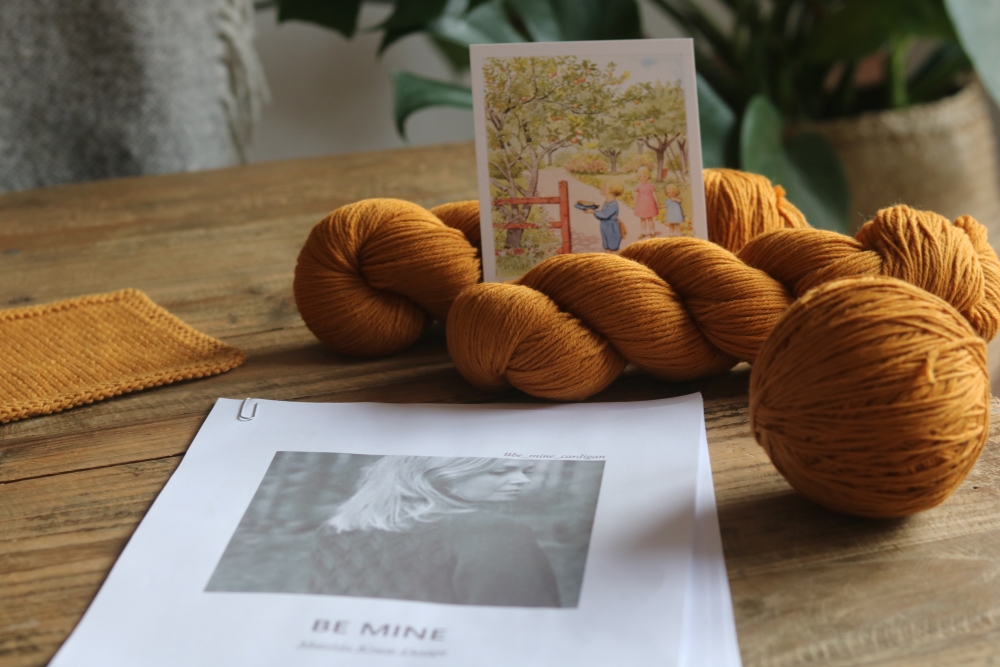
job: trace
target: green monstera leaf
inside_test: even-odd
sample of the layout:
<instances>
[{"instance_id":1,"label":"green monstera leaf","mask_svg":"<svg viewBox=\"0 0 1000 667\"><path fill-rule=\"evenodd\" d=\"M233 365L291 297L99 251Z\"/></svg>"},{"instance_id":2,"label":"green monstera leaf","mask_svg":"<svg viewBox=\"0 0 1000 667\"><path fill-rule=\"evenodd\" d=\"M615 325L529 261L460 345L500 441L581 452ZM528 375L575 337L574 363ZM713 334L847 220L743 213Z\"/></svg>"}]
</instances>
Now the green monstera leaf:
<instances>
[{"instance_id":1,"label":"green monstera leaf","mask_svg":"<svg viewBox=\"0 0 1000 667\"><path fill-rule=\"evenodd\" d=\"M699 75L697 79L697 89L703 166L707 168L718 167L738 167L737 152L737 118L735 113L704 79Z\"/></svg>"},{"instance_id":2,"label":"green monstera leaf","mask_svg":"<svg viewBox=\"0 0 1000 667\"><path fill-rule=\"evenodd\" d=\"M467 87L418 76L404 71L398 71L391 74L394 92L394 117L398 133L405 138L405 122L411 114L424 108L445 106L472 110L472 91Z\"/></svg>"},{"instance_id":3,"label":"green monstera leaf","mask_svg":"<svg viewBox=\"0 0 1000 667\"><path fill-rule=\"evenodd\" d=\"M920 38L954 40L955 33L941 0L848 0L843 6L819 22L810 39L806 52L807 57L822 61L832 61L844 58L860 58L870 54L894 38Z\"/></svg>"},{"instance_id":4,"label":"green monstera leaf","mask_svg":"<svg viewBox=\"0 0 1000 667\"><path fill-rule=\"evenodd\" d=\"M812 132L798 134L788 141L784 141L784 122L778 109L762 94L752 98L745 112L740 132L740 159L742 169L764 175L784 188L790 201L799 208L813 227L848 233L849 188L839 158L825 139L819 134Z\"/></svg>"},{"instance_id":5,"label":"green monstera leaf","mask_svg":"<svg viewBox=\"0 0 1000 667\"><path fill-rule=\"evenodd\" d=\"M945 0L945 4L965 51L973 63L980 78L994 100L1000 105L1000 3L995 0Z\"/></svg>"}]
</instances>

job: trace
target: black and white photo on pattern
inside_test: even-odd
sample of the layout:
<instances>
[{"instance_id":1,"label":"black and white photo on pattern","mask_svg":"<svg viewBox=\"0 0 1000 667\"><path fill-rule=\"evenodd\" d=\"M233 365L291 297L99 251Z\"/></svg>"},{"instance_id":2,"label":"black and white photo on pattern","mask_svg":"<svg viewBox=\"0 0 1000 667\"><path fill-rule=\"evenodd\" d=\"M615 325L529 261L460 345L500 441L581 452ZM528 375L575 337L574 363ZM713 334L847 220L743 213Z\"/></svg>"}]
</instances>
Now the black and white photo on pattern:
<instances>
[{"instance_id":1,"label":"black and white photo on pattern","mask_svg":"<svg viewBox=\"0 0 1000 667\"><path fill-rule=\"evenodd\" d=\"M576 608L579 602L593 523L605 462L511 458L396 456L281 451L277 452L208 583L205 591L292 593L395 599L452 604L515 607Z\"/></svg>"}]
</instances>

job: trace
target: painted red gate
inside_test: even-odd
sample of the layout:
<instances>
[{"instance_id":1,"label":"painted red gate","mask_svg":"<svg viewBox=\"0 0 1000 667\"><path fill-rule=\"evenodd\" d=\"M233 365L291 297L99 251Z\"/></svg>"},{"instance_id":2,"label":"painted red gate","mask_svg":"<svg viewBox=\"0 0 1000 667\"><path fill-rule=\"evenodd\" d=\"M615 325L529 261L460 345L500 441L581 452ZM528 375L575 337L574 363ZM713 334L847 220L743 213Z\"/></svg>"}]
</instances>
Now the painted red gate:
<instances>
[{"instance_id":1,"label":"painted red gate","mask_svg":"<svg viewBox=\"0 0 1000 667\"><path fill-rule=\"evenodd\" d=\"M570 212L567 181L558 181L558 187L559 195L554 197L502 198L493 199L493 206L516 205L558 204L560 219L551 223L551 227L560 229L562 243L559 254L568 254L572 252L572 247L570 223ZM519 229L538 228L537 224L525 221L503 224L494 225L503 229Z\"/></svg>"}]
</instances>

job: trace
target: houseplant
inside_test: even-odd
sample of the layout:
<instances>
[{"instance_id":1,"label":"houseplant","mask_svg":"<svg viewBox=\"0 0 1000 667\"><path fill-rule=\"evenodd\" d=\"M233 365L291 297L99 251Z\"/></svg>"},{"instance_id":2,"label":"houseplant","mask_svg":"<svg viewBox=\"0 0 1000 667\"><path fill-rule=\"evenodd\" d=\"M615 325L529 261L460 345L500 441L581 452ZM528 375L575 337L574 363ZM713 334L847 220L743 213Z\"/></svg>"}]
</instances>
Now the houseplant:
<instances>
[{"instance_id":1,"label":"houseplant","mask_svg":"<svg viewBox=\"0 0 1000 667\"><path fill-rule=\"evenodd\" d=\"M976 63L986 87L1000 99L1000 71L990 67L1000 61L1000 43L992 35L1000 24L1000 4L969 0L721 0L715 13L706 12L695 0L651 0L695 39L699 75L699 101L705 166L732 166L762 173L782 184L813 225L847 232L851 206L842 162L828 139L839 135L823 124L830 119L930 102L958 91ZM637 0L395 0L390 16L374 29L382 32L381 51L402 37L417 32L426 32L457 71L468 67L468 45L473 43L637 38L643 36ZM471 95L467 87L403 72L393 73L396 123L402 134L407 116L418 110L439 105L471 108ZM279 20L305 20L330 27L350 38L358 29L358 12L363 0L277 0Z\"/></svg>"},{"instance_id":2,"label":"houseplant","mask_svg":"<svg viewBox=\"0 0 1000 667\"><path fill-rule=\"evenodd\" d=\"M967 0L845 0L818 2L779 0L765 13L763 3L727 1L731 29L725 32L691 0L653 0L695 37L700 53L699 71L740 118L739 157L742 168L763 173L782 183L810 175L797 167L801 162L827 158L826 152L809 147L804 129L818 131L834 148L850 182L849 226L852 230L884 206L900 200L953 217L970 212L986 222L1000 219L1000 199L994 135L981 87L972 78L973 63L986 87L1000 100L1000 42L994 37L1000 25L1000 4ZM780 136L785 150L774 144Z\"/></svg>"}]
</instances>

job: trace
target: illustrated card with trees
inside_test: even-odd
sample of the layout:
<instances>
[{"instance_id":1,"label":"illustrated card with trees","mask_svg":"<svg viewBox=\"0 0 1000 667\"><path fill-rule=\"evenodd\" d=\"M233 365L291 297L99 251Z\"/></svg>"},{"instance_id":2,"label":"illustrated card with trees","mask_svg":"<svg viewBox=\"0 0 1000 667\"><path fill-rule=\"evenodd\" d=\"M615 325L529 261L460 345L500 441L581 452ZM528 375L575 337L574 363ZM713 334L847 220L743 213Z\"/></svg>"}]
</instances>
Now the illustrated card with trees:
<instances>
[{"instance_id":1,"label":"illustrated card with trees","mask_svg":"<svg viewBox=\"0 0 1000 667\"><path fill-rule=\"evenodd\" d=\"M707 238L693 47L690 39L473 45L470 52L485 280L491 281L516 279L545 259L561 253L603 252L616 254L631 243L651 238L683 235Z\"/></svg>"}]
</instances>

